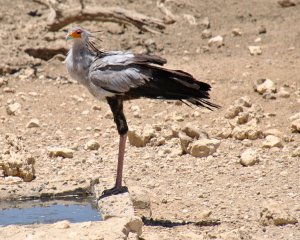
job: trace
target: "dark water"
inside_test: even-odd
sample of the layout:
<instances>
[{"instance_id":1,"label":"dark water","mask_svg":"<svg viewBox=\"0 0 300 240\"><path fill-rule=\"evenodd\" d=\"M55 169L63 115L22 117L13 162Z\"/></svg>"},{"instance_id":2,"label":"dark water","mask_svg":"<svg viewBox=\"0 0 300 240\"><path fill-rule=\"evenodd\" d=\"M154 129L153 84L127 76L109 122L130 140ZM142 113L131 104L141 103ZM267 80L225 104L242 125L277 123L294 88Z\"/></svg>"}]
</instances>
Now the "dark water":
<instances>
[{"instance_id":1,"label":"dark water","mask_svg":"<svg viewBox=\"0 0 300 240\"><path fill-rule=\"evenodd\" d=\"M68 220L74 223L79 222L94 221L98 221L102 219L97 209L97 204L90 199L75 199L73 200L69 200L35 201L28 201L4 203L0 203L0 208L3 210L0 210L0 226L6 226L12 224L22 224L45 223L52 223L63 220Z\"/></svg>"}]
</instances>

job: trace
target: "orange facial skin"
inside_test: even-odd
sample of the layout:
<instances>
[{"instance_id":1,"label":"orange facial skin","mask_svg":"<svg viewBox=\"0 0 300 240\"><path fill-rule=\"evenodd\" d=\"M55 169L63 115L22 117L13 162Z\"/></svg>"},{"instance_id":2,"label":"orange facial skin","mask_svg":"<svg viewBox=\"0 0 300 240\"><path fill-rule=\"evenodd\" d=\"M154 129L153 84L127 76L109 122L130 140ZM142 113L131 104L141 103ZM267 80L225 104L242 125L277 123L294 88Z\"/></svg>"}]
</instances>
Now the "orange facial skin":
<instances>
[{"instance_id":1,"label":"orange facial skin","mask_svg":"<svg viewBox=\"0 0 300 240\"><path fill-rule=\"evenodd\" d=\"M71 32L67 35L66 40L72 39L76 39L81 38L81 35L82 31L80 30L76 30Z\"/></svg>"},{"instance_id":2,"label":"orange facial skin","mask_svg":"<svg viewBox=\"0 0 300 240\"><path fill-rule=\"evenodd\" d=\"M81 36L81 32L77 31L73 31L75 32L71 32L69 35L73 38L80 38Z\"/></svg>"}]
</instances>

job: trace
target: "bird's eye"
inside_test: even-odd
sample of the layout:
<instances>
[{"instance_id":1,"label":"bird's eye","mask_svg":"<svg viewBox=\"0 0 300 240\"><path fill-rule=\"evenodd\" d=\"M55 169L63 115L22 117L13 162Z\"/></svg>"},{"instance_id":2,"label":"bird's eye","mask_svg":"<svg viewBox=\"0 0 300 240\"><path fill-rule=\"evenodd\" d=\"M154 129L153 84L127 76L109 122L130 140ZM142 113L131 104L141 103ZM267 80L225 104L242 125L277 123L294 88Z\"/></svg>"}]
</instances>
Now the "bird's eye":
<instances>
[{"instance_id":1,"label":"bird's eye","mask_svg":"<svg viewBox=\"0 0 300 240\"><path fill-rule=\"evenodd\" d=\"M83 32L80 30L76 30L77 35L78 34L81 34Z\"/></svg>"}]
</instances>

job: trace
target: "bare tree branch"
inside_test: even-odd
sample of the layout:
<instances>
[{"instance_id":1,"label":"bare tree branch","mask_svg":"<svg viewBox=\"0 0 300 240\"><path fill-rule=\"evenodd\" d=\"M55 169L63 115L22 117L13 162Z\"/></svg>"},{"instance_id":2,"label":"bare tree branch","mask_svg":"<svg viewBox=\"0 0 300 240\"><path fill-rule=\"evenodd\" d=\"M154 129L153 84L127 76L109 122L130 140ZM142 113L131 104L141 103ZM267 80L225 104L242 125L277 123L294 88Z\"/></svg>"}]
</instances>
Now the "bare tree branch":
<instances>
[{"instance_id":1,"label":"bare tree branch","mask_svg":"<svg viewBox=\"0 0 300 240\"><path fill-rule=\"evenodd\" d=\"M85 6L84 10L80 7L64 10L57 10L50 6L51 12L49 16L47 26L50 31L56 31L69 24L73 22L79 22L88 20L92 20L109 22L113 22L133 25L139 29L144 31L155 32L155 33L160 32L165 29L165 25L163 23L160 19L152 18L142 14L132 11L121 8L115 7L108 8L96 7L89 7Z\"/></svg>"}]
</instances>

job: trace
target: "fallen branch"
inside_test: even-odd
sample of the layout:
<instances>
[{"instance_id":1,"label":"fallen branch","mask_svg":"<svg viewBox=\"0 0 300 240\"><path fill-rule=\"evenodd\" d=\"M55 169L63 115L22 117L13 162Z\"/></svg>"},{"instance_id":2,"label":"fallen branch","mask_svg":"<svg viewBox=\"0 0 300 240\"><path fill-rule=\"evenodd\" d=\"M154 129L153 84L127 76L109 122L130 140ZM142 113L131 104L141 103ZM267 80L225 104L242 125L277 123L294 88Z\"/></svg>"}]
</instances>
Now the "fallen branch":
<instances>
[{"instance_id":1,"label":"fallen branch","mask_svg":"<svg viewBox=\"0 0 300 240\"><path fill-rule=\"evenodd\" d=\"M60 11L52 8L48 20L48 29L51 31L56 31L69 24L73 22L78 22L90 20L121 23L122 24L130 24L144 31L154 32L156 33L165 29L165 26L161 20L149 17L145 15L131 11L116 7L109 8L93 7L87 7L83 9L81 7L68 10Z\"/></svg>"}]
</instances>

